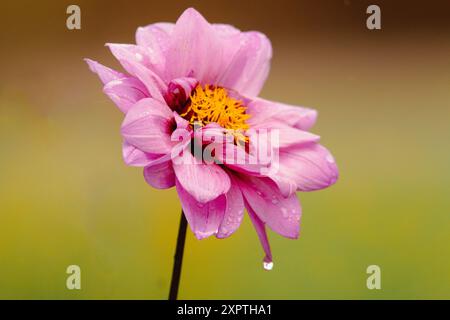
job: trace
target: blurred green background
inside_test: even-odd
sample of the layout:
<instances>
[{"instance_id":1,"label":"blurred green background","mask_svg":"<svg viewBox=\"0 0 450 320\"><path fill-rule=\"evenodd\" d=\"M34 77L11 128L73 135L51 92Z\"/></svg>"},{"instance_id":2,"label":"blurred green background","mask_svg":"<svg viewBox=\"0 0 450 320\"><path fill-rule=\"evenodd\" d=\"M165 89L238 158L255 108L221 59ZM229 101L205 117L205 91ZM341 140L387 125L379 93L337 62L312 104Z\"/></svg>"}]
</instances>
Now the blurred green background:
<instances>
[{"instance_id":1,"label":"blurred green background","mask_svg":"<svg viewBox=\"0 0 450 320\"><path fill-rule=\"evenodd\" d=\"M126 167L122 162L120 128L122 115L101 91L101 84L95 75L90 73L82 58L89 57L114 67L119 65L103 45L107 42L134 42L134 31L138 26L160 21L174 21L187 6L194 6L211 22L231 23L243 30L259 30L271 37L274 53L271 73L262 94L266 98L319 109L319 120L313 131L322 136L322 141L334 154L340 169L340 180L332 188L319 192L299 194L303 206L302 233L299 240L292 241L270 233L275 265L271 272L264 271L261 262L263 253L248 216L236 234L225 240L210 239L198 241L188 232L180 291L181 299L233 298L238 299L450 299L450 26L448 1L377 1L382 11L382 31L368 31L365 26L367 1L139 1L80 1L83 29L71 32L65 27L67 1L24 1L0 4L1 70L0 99L0 299L166 299L168 291L180 211L176 191L155 191L145 183L140 168ZM82 290L66 290L66 267L72 264L80 265L82 272ZM366 289L366 267L372 264L380 265L382 274L382 290Z\"/></svg>"}]
</instances>

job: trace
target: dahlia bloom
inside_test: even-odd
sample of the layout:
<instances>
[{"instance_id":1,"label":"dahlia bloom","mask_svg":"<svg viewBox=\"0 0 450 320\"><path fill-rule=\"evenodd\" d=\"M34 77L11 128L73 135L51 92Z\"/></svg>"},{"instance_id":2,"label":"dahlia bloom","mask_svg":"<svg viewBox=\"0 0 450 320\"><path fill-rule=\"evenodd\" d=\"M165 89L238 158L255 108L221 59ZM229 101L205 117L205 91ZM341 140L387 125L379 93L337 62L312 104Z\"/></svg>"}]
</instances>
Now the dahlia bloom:
<instances>
[{"instance_id":1,"label":"dahlia bloom","mask_svg":"<svg viewBox=\"0 0 450 320\"><path fill-rule=\"evenodd\" d=\"M299 237L301 207L295 192L319 190L334 184L338 176L338 169L330 152L319 144L319 136L308 132L317 119L316 110L269 101L258 97L269 72L272 49L269 39L260 32L243 32L230 25L210 24L195 10L191 8L185 11L175 23L157 23L138 28L136 35L136 44L106 44L127 73L118 72L86 58L89 68L99 76L104 85L104 91L125 115L121 128L123 139L123 159L127 165L142 167L147 184L160 189L176 187L185 216L195 236L200 239L214 235L218 238L229 237L240 225L246 208L265 252L264 265L269 270L272 266L272 256L266 232L266 226L288 239ZM209 159L198 157L197 151L209 151Z\"/></svg>"}]
</instances>

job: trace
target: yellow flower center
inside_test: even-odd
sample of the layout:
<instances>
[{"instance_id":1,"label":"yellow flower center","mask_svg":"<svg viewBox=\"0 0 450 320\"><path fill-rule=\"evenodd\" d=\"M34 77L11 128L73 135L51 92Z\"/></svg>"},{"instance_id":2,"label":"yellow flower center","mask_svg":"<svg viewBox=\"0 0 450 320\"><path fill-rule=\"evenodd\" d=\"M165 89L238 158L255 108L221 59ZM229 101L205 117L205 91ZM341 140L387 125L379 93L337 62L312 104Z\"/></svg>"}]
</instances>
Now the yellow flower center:
<instances>
[{"instance_id":1,"label":"yellow flower center","mask_svg":"<svg viewBox=\"0 0 450 320\"><path fill-rule=\"evenodd\" d=\"M203 126L213 122L217 123L222 127L231 131L237 140L247 140L243 133L246 130L250 128L246 121L251 115L246 114L246 107L244 106L242 101L230 97L226 89L219 87L211 86L207 85L203 87L199 85L192 92L190 98L190 104L185 113L180 115L184 117L193 125L195 124Z\"/></svg>"}]
</instances>

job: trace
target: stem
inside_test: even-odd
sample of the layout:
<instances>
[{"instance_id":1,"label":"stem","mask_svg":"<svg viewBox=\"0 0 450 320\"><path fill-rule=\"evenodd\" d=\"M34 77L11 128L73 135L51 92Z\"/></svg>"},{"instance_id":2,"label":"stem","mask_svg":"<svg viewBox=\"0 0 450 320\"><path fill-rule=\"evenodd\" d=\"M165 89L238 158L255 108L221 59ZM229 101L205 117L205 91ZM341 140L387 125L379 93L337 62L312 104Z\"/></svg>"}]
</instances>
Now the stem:
<instances>
[{"instance_id":1,"label":"stem","mask_svg":"<svg viewBox=\"0 0 450 320\"><path fill-rule=\"evenodd\" d=\"M169 296L169 300L177 300L182 264L185 242L187 225L187 221L184 214L182 209L181 216L178 234L176 249L174 257L174 262L171 281L170 291Z\"/></svg>"}]
</instances>

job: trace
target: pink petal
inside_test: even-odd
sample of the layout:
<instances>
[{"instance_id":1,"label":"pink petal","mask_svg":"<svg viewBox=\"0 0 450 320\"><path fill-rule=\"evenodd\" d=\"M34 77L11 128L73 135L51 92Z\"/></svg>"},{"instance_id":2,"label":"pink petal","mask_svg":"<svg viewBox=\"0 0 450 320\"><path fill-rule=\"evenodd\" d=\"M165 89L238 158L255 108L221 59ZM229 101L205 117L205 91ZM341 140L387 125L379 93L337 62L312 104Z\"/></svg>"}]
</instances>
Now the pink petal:
<instances>
[{"instance_id":1,"label":"pink petal","mask_svg":"<svg viewBox=\"0 0 450 320\"><path fill-rule=\"evenodd\" d=\"M225 194L230 188L230 179L227 173L219 166L213 163L211 164L206 164L196 158L186 149L182 156L172 160L176 176L178 180L185 190L195 198L197 202L205 203L217 198L222 194Z\"/></svg>"},{"instance_id":2,"label":"pink petal","mask_svg":"<svg viewBox=\"0 0 450 320\"><path fill-rule=\"evenodd\" d=\"M199 145L205 146L203 150L203 158L209 162L213 161L219 164L223 164L227 167L235 171L258 176L261 176L263 169L264 168L268 169L269 163L261 161L258 158L251 154L247 153L244 147L234 144L234 136L226 132L228 131L215 123L210 123L205 126L198 128L194 133L194 142L196 146Z\"/></svg>"},{"instance_id":3,"label":"pink petal","mask_svg":"<svg viewBox=\"0 0 450 320\"><path fill-rule=\"evenodd\" d=\"M144 168L144 177L147 183L155 188L160 189L165 189L173 187L175 184L175 176L171 161L166 161L152 165L150 165Z\"/></svg>"},{"instance_id":4,"label":"pink petal","mask_svg":"<svg viewBox=\"0 0 450 320\"><path fill-rule=\"evenodd\" d=\"M280 123L294 127L298 129L308 131L314 124L317 117L317 113L315 110L307 108L294 106L289 105L257 98L249 103L247 106L247 111L251 116L247 122L251 127L257 126L263 124L268 121L279 121Z\"/></svg>"},{"instance_id":5,"label":"pink petal","mask_svg":"<svg viewBox=\"0 0 450 320\"><path fill-rule=\"evenodd\" d=\"M259 147L266 148L263 150L268 150L271 148L283 148L305 144L313 142L317 142L321 139L319 136L306 131L301 130L294 127L291 127L283 123L269 120L270 121L265 122L254 127L247 131L250 141L250 148L256 152Z\"/></svg>"},{"instance_id":6,"label":"pink petal","mask_svg":"<svg viewBox=\"0 0 450 320\"><path fill-rule=\"evenodd\" d=\"M170 36L173 31L175 24L162 22L163 23L156 23L141 27L138 28L136 34L136 41L137 45L145 47L150 48L154 51L159 51L164 54L168 49L169 45Z\"/></svg>"},{"instance_id":7,"label":"pink petal","mask_svg":"<svg viewBox=\"0 0 450 320\"><path fill-rule=\"evenodd\" d=\"M104 83L102 84L107 84L108 82L126 77L126 75L102 65L102 64L99 63L90 59L84 59L88 65L91 71L97 74L102 82Z\"/></svg>"},{"instance_id":8,"label":"pink petal","mask_svg":"<svg viewBox=\"0 0 450 320\"><path fill-rule=\"evenodd\" d=\"M227 68L219 79L218 83L225 87L233 89L244 95L253 96L257 96L260 92L268 75L270 67L270 62L272 55L272 49L270 41L264 34L257 32L247 32L241 34L238 45L239 49L234 55L230 63Z\"/></svg>"},{"instance_id":9,"label":"pink petal","mask_svg":"<svg viewBox=\"0 0 450 320\"><path fill-rule=\"evenodd\" d=\"M245 206L248 212L250 218L254 226L261 244L265 253L265 256L263 260L266 263L271 263L272 261L272 255L270 245L268 240L267 233L265 228L265 224L263 222L256 214L248 203L245 200Z\"/></svg>"},{"instance_id":10,"label":"pink petal","mask_svg":"<svg viewBox=\"0 0 450 320\"><path fill-rule=\"evenodd\" d=\"M148 55L145 49L134 45L120 44L107 44L113 54L119 61L126 71L140 80L146 87L151 96L152 97L161 101L164 101L163 95L165 94L167 87L163 80L153 71L151 69L152 64Z\"/></svg>"},{"instance_id":11,"label":"pink petal","mask_svg":"<svg viewBox=\"0 0 450 320\"><path fill-rule=\"evenodd\" d=\"M318 144L309 144L309 145L294 147L280 150L279 161L279 170L277 174L271 177L278 185L289 183L294 183L297 189L301 191L311 191L325 188L335 183L338 178L338 169L333 157L327 149Z\"/></svg>"},{"instance_id":12,"label":"pink petal","mask_svg":"<svg viewBox=\"0 0 450 320\"><path fill-rule=\"evenodd\" d=\"M145 152L159 154L165 154L170 153L173 143L171 140L172 127L174 123L172 112L165 104L152 98L145 98L136 103L127 113L122 124L121 132L126 141Z\"/></svg>"},{"instance_id":13,"label":"pink petal","mask_svg":"<svg viewBox=\"0 0 450 320\"><path fill-rule=\"evenodd\" d=\"M283 236L290 238L297 238L299 234L301 208L297 196L294 194L287 198L283 197L274 183L268 178L258 178L249 176L245 177L240 176L239 181L239 185L246 201L251 208L261 220L265 223L273 230Z\"/></svg>"},{"instance_id":14,"label":"pink petal","mask_svg":"<svg viewBox=\"0 0 450 320\"><path fill-rule=\"evenodd\" d=\"M223 220L220 225L219 230L216 236L219 238L225 238L229 236L237 230L241 223L243 218L244 208L244 203L241 191L237 184L232 182L229 191L225 194L226 200L226 207L224 215Z\"/></svg>"},{"instance_id":15,"label":"pink petal","mask_svg":"<svg viewBox=\"0 0 450 320\"><path fill-rule=\"evenodd\" d=\"M219 228L223 220L226 208L226 200L224 195L222 195L213 200L209 201L205 203L197 201L189 192L185 190L180 182L176 178L176 187L184 213L189 224L196 237L199 239L203 239L218 233Z\"/></svg>"},{"instance_id":16,"label":"pink petal","mask_svg":"<svg viewBox=\"0 0 450 320\"><path fill-rule=\"evenodd\" d=\"M166 63L166 79L172 79L186 77L192 77L198 79L201 83L208 84L214 84L223 67L222 60L223 53L221 40L212 27L195 9L189 8L183 12L177 21L175 27L171 36Z\"/></svg>"},{"instance_id":17,"label":"pink petal","mask_svg":"<svg viewBox=\"0 0 450 320\"><path fill-rule=\"evenodd\" d=\"M173 114L177 127L177 129L182 129L188 131L192 131L192 129L189 122L185 119L181 117L178 113L174 111Z\"/></svg>"},{"instance_id":18,"label":"pink petal","mask_svg":"<svg viewBox=\"0 0 450 320\"><path fill-rule=\"evenodd\" d=\"M130 166L143 167L147 166L155 160L161 156L161 155L146 153L140 150L134 146L125 141L123 143L122 150L123 158L125 163Z\"/></svg>"},{"instance_id":19,"label":"pink petal","mask_svg":"<svg viewBox=\"0 0 450 320\"><path fill-rule=\"evenodd\" d=\"M251 175L262 176L264 168L268 169L268 163L262 161L253 155L246 152L243 147L238 146L232 143L222 144L213 143L208 145L207 149L214 149L215 158L218 160L218 163L223 164L227 167L235 171Z\"/></svg>"},{"instance_id":20,"label":"pink petal","mask_svg":"<svg viewBox=\"0 0 450 320\"><path fill-rule=\"evenodd\" d=\"M289 127L285 126L279 128L279 148L284 148L299 145L303 145L308 143L317 142L320 140L320 136L293 127Z\"/></svg>"},{"instance_id":21,"label":"pink petal","mask_svg":"<svg viewBox=\"0 0 450 320\"><path fill-rule=\"evenodd\" d=\"M235 55L240 49L241 37L242 34L241 31L233 26L224 24L213 24L211 25L215 32L217 37L221 39L223 53L222 58L222 70L219 75L219 79L223 75L228 66L229 66Z\"/></svg>"},{"instance_id":22,"label":"pink petal","mask_svg":"<svg viewBox=\"0 0 450 320\"><path fill-rule=\"evenodd\" d=\"M234 138L232 134L227 135L227 130L222 127L218 124L213 122L201 127L196 127L194 133L195 142L199 145L203 145L214 142L219 143L234 143Z\"/></svg>"},{"instance_id":23,"label":"pink petal","mask_svg":"<svg viewBox=\"0 0 450 320\"><path fill-rule=\"evenodd\" d=\"M186 77L184 78L180 78L172 80L169 84L165 99L169 106L174 110L180 113L184 112L183 109L191 94L191 92L198 84L198 80L192 78Z\"/></svg>"},{"instance_id":24,"label":"pink petal","mask_svg":"<svg viewBox=\"0 0 450 320\"><path fill-rule=\"evenodd\" d=\"M126 113L136 102L144 98L149 97L149 94L145 86L138 80L134 78L122 78L120 79L112 80L105 85L103 90L119 108L122 112Z\"/></svg>"},{"instance_id":25,"label":"pink petal","mask_svg":"<svg viewBox=\"0 0 450 320\"><path fill-rule=\"evenodd\" d=\"M174 23L157 23L146 26L138 28L136 34L136 41L137 45L146 49L150 62L152 67L158 75L162 76L164 72L166 56L167 52L170 42L170 36L172 32L174 27Z\"/></svg>"},{"instance_id":26,"label":"pink petal","mask_svg":"<svg viewBox=\"0 0 450 320\"><path fill-rule=\"evenodd\" d=\"M214 23L216 24L211 24L212 28L213 28L217 35L225 39L232 38L236 36L240 36L241 32L240 30L233 26L228 24ZM232 47L236 48L236 45Z\"/></svg>"}]
</instances>

